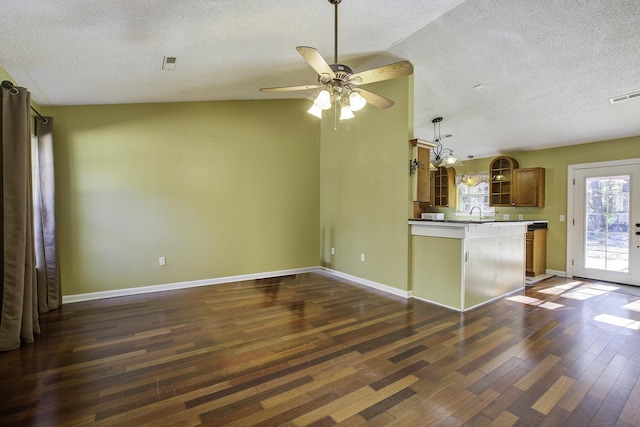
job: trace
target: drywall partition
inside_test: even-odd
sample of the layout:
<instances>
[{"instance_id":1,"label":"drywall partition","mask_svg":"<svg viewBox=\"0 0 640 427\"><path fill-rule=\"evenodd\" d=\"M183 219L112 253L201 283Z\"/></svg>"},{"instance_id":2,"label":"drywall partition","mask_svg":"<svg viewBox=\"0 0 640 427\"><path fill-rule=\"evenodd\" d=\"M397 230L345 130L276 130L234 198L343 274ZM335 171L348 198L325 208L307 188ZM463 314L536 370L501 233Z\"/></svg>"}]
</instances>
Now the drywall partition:
<instances>
[{"instance_id":1,"label":"drywall partition","mask_svg":"<svg viewBox=\"0 0 640 427\"><path fill-rule=\"evenodd\" d=\"M409 234L408 229L410 182L408 163L409 118L412 113L412 77L407 77L370 85L366 89L395 100L395 106L384 110L369 105L357 112L355 118L341 122L334 120L333 109L325 113L322 121L321 141L321 264L328 268L361 279L393 288L404 292L408 291Z\"/></svg>"},{"instance_id":2,"label":"drywall partition","mask_svg":"<svg viewBox=\"0 0 640 427\"><path fill-rule=\"evenodd\" d=\"M318 266L319 228L319 123L305 112L306 103L299 100L269 100L152 104L49 107L46 112L56 117L55 153L61 271L64 295L71 295ZM159 265L159 257L164 257L166 265Z\"/></svg>"}]
</instances>

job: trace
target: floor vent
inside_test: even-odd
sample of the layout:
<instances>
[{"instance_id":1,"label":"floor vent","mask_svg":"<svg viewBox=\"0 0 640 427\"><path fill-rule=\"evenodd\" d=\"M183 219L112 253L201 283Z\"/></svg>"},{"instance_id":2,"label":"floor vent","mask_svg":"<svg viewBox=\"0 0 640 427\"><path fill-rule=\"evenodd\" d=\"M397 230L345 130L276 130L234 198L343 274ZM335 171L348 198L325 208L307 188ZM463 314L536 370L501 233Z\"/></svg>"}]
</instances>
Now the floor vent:
<instances>
[{"instance_id":1,"label":"floor vent","mask_svg":"<svg viewBox=\"0 0 640 427\"><path fill-rule=\"evenodd\" d=\"M640 98L640 91L611 98L609 99L612 104L614 104L620 102L625 101L636 98Z\"/></svg>"}]
</instances>

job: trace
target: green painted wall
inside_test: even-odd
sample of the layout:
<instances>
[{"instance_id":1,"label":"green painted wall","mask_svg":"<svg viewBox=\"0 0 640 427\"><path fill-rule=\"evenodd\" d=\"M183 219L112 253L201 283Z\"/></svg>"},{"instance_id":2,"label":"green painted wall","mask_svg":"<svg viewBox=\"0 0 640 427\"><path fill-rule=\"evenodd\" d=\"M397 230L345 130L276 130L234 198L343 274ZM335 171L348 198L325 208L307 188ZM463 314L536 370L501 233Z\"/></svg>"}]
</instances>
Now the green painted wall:
<instances>
[{"instance_id":1,"label":"green painted wall","mask_svg":"<svg viewBox=\"0 0 640 427\"><path fill-rule=\"evenodd\" d=\"M55 107L46 108L46 113L54 116L58 232L63 290L65 295L256 273L318 265L320 194L320 134L318 121L306 114L303 100L272 101L245 101ZM166 266L158 266L159 256L166 256Z\"/></svg>"},{"instance_id":2,"label":"green painted wall","mask_svg":"<svg viewBox=\"0 0 640 427\"><path fill-rule=\"evenodd\" d=\"M13 82L15 84L17 84L7 72L4 68L0 67L0 82L5 80L9 80Z\"/></svg>"},{"instance_id":3,"label":"green painted wall","mask_svg":"<svg viewBox=\"0 0 640 427\"><path fill-rule=\"evenodd\" d=\"M412 236L412 251L415 262L412 269L413 281L413 294L417 297L459 310L463 309L462 304L462 270L461 265L463 248L461 239L420 236ZM448 264L453 267L445 268Z\"/></svg>"},{"instance_id":4,"label":"green painted wall","mask_svg":"<svg viewBox=\"0 0 640 427\"><path fill-rule=\"evenodd\" d=\"M566 249L567 221L561 222L558 217L567 214L567 165L634 158L640 158L640 136L636 137L591 143L534 151L505 154L516 159L521 168L541 166L545 168L546 189L545 208L519 208L497 207L496 211L500 220L504 214L509 214L512 219L517 219L518 214L523 214L525 219L545 219L549 221L549 229L547 237L547 270L566 271ZM456 173L466 173L488 171L491 158L484 158L464 161L464 165L456 168ZM438 209L448 216L452 215L454 209Z\"/></svg>"},{"instance_id":5,"label":"green painted wall","mask_svg":"<svg viewBox=\"0 0 640 427\"><path fill-rule=\"evenodd\" d=\"M366 89L395 100L395 105L389 109L381 110L369 105L357 113L355 119L338 123L336 130L332 114L325 113L322 123L321 136L321 264L329 268L406 291L408 287L409 234L407 220L409 216L410 180L408 169L409 137L407 119L412 107L412 78L407 77L372 85L368 85ZM365 254L365 262L360 261L361 253ZM331 247L335 248L335 256L330 253Z\"/></svg>"}]
</instances>

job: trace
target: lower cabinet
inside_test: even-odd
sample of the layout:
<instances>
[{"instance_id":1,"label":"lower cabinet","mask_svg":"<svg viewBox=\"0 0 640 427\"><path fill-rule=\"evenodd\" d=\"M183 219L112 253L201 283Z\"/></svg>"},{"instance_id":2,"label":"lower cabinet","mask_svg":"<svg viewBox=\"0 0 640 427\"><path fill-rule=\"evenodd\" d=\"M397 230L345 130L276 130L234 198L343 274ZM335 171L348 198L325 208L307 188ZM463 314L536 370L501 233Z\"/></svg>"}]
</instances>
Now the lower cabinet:
<instances>
[{"instance_id":1,"label":"lower cabinet","mask_svg":"<svg viewBox=\"0 0 640 427\"><path fill-rule=\"evenodd\" d=\"M546 273L546 237L547 229L538 229L536 230L528 230L526 236L526 275L534 277Z\"/></svg>"}]
</instances>

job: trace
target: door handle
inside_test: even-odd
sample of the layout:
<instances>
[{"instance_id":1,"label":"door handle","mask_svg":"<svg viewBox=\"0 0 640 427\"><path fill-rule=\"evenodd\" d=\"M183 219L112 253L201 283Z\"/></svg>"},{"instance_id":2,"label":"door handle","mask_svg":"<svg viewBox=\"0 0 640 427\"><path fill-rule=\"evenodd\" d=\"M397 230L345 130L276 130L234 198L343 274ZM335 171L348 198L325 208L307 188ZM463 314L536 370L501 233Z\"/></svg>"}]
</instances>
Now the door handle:
<instances>
[{"instance_id":1,"label":"door handle","mask_svg":"<svg viewBox=\"0 0 640 427\"><path fill-rule=\"evenodd\" d=\"M640 228L640 223L636 223L635 226L638 228Z\"/></svg>"}]
</instances>

